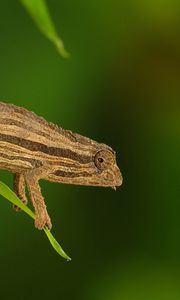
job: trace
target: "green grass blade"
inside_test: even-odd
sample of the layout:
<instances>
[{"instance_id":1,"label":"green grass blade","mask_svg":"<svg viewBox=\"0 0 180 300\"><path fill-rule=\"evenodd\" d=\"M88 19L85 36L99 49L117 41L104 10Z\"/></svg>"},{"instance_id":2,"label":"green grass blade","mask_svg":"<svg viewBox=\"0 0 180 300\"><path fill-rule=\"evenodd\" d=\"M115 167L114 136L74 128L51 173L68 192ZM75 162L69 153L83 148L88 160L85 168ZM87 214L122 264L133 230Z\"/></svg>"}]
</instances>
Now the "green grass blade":
<instances>
[{"instance_id":1,"label":"green grass blade","mask_svg":"<svg viewBox=\"0 0 180 300\"><path fill-rule=\"evenodd\" d=\"M45 226L44 230L52 246L55 250L57 252L64 258L69 261L72 259L64 252L64 251L57 241L51 233L49 229L46 227Z\"/></svg>"},{"instance_id":2,"label":"green grass blade","mask_svg":"<svg viewBox=\"0 0 180 300\"><path fill-rule=\"evenodd\" d=\"M35 219L35 214L25 205L22 202L16 195L7 185L2 182L0 182L0 194L5 198L8 200L13 204L18 206L32 218ZM71 258L64 252L62 248L51 233L49 229L45 226L43 229L47 236L51 244L57 253L67 260L71 260Z\"/></svg>"},{"instance_id":3,"label":"green grass blade","mask_svg":"<svg viewBox=\"0 0 180 300\"><path fill-rule=\"evenodd\" d=\"M60 54L65 58L66 58L70 55L68 53L65 49L63 43L56 30L52 20L46 4L45 0L20 0L21 2L27 10L32 17L37 26L40 30L47 38L53 42L57 49Z\"/></svg>"}]
</instances>

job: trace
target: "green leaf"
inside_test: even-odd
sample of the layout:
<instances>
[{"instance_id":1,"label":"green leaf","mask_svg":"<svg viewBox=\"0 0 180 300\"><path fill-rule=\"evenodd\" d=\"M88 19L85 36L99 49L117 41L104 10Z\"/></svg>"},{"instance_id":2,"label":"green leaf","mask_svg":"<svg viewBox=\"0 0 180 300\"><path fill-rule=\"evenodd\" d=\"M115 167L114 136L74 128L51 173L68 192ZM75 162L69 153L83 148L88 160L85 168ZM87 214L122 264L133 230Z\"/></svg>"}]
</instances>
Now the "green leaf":
<instances>
[{"instance_id":1,"label":"green leaf","mask_svg":"<svg viewBox=\"0 0 180 300\"><path fill-rule=\"evenodd\" d=\"M47 38L53 42L57 49L60 54L65 58L66 58L70 55L68 53L65 49L63 43L56 30L47 7L45 0L20 0L34 20L34 21L40 30Z\"/></svg>"},{"instance_id":2,"label":"green leaf","mask_svg":"<svg viewBox=\"0 0 180 300\"><path fill-rule=\"evenodd\" d=\"M0 194L8 200L15 205L16 205L22 209L25 212L32 218L35 219L35 214L25 205L22 202L10 188L2 182L0 182ZM68 260L71 260L71 258L67 255L59 244L51 233L49 229L45 226L43 229L47 236L51 244L55 250L56 251L64 258Z\"/></svg>"}]
</instances>

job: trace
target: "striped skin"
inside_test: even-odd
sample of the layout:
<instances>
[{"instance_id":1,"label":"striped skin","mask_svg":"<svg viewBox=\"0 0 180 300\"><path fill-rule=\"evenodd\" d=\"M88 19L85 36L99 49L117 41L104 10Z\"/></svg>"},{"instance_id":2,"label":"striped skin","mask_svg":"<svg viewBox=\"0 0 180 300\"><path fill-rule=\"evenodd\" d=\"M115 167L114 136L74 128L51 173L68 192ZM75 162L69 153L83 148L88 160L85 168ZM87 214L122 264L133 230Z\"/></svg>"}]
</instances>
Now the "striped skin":
<instances>
[{"instance_id":1,"label":"striped skin","mask_svg":"<svg viewBox=\"0 0 180 300\"><path fill-rule=\"evenodd\" d=\"M31 195L33 185L41 179L57 182L85 185L90 185L109 186L113 187L121 185L122 181L122 177L116 163L115 154L113 150L108 146L104 144L98 143L90 139L63 129L47 121L33 113L23 108L11 104L7 104L0 102L0 168L9 170L15 174L21 174L24 178L25 184L29 185L29 191ZM41 193L38 186L32 197L36 198L37 193L41 199ZM35 183L31 182L32 178L35 180ZM38 228L42 227L42 223L40 227L36 224ZM99 163L102 159L103 164ZM20 195L22 199L25 196ZM16 175L16 182L18 181ZM20 189L23 190L21 185ZM31 173L31 179L29 175ZM98 157L103 155L103 157Z\"/></svg>"}]
</instances>

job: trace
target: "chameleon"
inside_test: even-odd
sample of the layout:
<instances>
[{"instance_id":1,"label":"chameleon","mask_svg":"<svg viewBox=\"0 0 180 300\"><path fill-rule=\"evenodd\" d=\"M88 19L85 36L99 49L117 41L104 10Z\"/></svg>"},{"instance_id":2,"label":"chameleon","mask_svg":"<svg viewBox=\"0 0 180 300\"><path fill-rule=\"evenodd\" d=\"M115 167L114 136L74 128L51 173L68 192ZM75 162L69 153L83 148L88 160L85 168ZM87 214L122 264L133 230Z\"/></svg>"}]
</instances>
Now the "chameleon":
<instances>
[{"instance_id":1,"label":"chameleon","mask_svg":"<svg viewBox=\"0 0 180 300\"><path fill-rule=\"evenodd\" d=\"M47 121L42 117L38 116L33 112L21 107L8 103L0 102L0 169L4 169L13 173L13 179L14 191L23 203L27 205L26 188L27 189L35 211L35 227L41 229L46 226L51 229L52 225L41 190L39 183L39 179L55 182L80 185L110 187L114 189L122 184L122 176L116 162L116 154L114 150L105 144L97 142L89 138L62 128L52 123ZM14 207L17 211L21 209Z\"/></svg>"}]
</instances>

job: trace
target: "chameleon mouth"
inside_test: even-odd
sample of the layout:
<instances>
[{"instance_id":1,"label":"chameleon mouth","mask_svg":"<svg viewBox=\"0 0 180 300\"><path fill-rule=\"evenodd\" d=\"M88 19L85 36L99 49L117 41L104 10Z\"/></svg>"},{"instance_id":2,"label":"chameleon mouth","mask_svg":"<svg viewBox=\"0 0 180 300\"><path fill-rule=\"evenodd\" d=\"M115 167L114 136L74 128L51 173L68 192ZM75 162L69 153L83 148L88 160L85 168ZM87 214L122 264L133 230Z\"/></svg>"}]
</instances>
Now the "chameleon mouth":
<instances>
[{"instance_id":1,"label":"chameleon mouth","mask_svg":"<svg viewBox=\"0 0 180 300\"><path fill-rule=\"evenodd\" d=\"M109 186L113 189L116 190L116 187L118 187L122 185L123 179L122 175L118 167L116 166L110 170L106 171L103 175L105 186Z\"/></svg>"},{"instance_id":2,"label":"chameleon mouth","mask_svg":"<svg viewBox=\"0 0 180 300\"><path fill-rule=\"evenodd\" d=\"M116 181L116 182L114 186L112 186L112 189L116 191L117 187L121 186L123 182L123 178L120 172L120 176Z\"/></svg>"},{"instance_id":3,"label":"chameleon mouth","mask_svg":"<svg viewBox=\"0 0 180 300\"><path fill-rule=\"evenodd\" d=\"M121 173L118 167L116 167L113 173L114 173L114 181L115 183L112 187L112 189L116 190L116 186L117 187L121 186L123 182L123 178Z\"/></svg>"},{"instance_id":4,"label":"chameleon mouth","mask_svg":"<svg viewBox=\"0 0 180 300\"><path fill-rule=\"evenodd\" d=\"M116 186L121 186L123 182L123 178L121 173L119 170L119 178L116 179Z\"/></svg>"}]
</instances>

